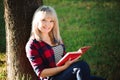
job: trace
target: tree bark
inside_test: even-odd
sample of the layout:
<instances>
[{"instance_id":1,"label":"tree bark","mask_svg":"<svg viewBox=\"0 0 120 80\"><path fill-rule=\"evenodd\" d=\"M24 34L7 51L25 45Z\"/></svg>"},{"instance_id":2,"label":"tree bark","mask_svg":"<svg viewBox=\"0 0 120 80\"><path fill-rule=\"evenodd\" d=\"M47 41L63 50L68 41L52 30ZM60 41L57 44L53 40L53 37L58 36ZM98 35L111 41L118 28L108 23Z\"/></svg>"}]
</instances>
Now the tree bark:
<instances>
[{"instance_id":1,"label":"tree bark","mask_svg":"<svg viewBox=\"0 0 120 80\"><path fill-rule=\"evenodd\" d=\"M30 35L31 27L31 23L34 11L41 5L43 4L42 0L4 0L4 10L5 8L4 13L5 22L6 34L6 46L7 62L7 80L32 80L36 80L37 78L27 58L26 57L25 48L26 42L27 42ZM30 78L31 76L31 79Z\"/></svg>"}]
</instances>

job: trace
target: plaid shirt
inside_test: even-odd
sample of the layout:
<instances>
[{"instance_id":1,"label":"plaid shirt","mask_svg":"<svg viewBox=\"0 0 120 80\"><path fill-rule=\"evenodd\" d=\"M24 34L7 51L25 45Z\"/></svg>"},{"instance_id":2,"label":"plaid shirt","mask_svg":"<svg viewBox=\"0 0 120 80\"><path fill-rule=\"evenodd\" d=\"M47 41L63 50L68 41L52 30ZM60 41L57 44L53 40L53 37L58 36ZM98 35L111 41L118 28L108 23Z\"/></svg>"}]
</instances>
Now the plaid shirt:
<instances>
[{"instance_id":1,"label":"plaid shirt","mask_svg":"<svg viewBox=\"0 0 120 80\"><path fill-rule=\"evenodd\" d=\"M54 54L54 52L51 46L46 43L42 41L38 41L35 39L31 40L33 39L29 40L26 46L26 50L27 56L34 70L38 77L39 77L39 76L43 69L47 68L51 68L56 66ZM64 51L63 56L65 53L65 48L63 44L62 44ZM43 78L40 80L45 80Z\"/></svg>"}]
</instances>

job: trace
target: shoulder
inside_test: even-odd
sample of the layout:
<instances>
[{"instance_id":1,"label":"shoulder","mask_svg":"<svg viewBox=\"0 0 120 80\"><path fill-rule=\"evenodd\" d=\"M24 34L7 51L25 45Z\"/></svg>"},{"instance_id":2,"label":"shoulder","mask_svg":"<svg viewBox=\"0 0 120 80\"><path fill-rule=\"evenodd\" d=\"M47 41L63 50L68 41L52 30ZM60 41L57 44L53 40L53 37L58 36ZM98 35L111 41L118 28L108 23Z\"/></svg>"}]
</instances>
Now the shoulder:
<instances>
[{"instance_id":1,"label":"shoulder","mask_svg":"<svg viewBox=\"0 0 120 80\"><path fill-rule=\"evenodd\" d=\"M33 39L29 39L27 43L26 42L26 47L31 46L35 44L35 40Z\"/></svg>"},{"instance_id":2,"label":"shoulder","mask_svg":"<svg viewBox=\"0 0 120 80\"><path fill-rule=\"evenodd\" d=\"M42 47L46 46L46 43L42 42L44 41L39 41L34 38L35 39L29 39L26 45L26 47L30 47L28 48L33 47L34 47L38 49L38 48L42 48Z\"/></svg>"},{"instance_id":3,"label":"shoulder","mask_svg":"<svg viewBox=\"0 0 120 80\"><path fill-rule=\"evenodd\" d=\"M31 54L32 52L37 53L38 49L40 49L38 50L42 49L42 46L40 45L43 45L42 41L38 41L35 39L29 39L27 43L26 44L25 48L26 52L27 53Z\"/></svg>"}]
</instances>

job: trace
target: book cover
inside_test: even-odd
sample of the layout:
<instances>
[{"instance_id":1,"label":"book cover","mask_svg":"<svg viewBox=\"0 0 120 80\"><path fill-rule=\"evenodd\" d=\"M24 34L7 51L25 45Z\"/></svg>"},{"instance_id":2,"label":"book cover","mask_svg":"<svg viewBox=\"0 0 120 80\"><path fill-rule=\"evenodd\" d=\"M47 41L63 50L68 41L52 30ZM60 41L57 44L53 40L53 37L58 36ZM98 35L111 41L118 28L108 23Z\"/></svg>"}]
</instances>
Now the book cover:
<instances>
[{"instance_id":1,"label":"book cover","mask_svg":"<svg viewBox=\"0 0 120 80\"><path fill-rule=\"evenodd\" d=\"M66 53L62 59L60 59L56 65L59 66L63 65L64 63L70 59L72 60L76 58L80 57L92 46L86 46L79 49L79 50L74 52L70 52Z\"/></svg>"}]
</instances>

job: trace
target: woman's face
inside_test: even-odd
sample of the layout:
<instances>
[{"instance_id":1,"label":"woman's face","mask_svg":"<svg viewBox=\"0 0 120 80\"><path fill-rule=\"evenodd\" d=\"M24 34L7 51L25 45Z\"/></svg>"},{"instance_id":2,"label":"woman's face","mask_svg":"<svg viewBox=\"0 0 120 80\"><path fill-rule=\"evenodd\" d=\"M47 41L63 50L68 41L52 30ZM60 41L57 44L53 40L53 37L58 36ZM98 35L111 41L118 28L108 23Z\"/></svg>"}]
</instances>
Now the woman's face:
<instances>
[{"instance_id":1,"label":"woman's face","mask_svg":"<svg viewBox=\"0 0 120 80\"><path fill-rule=\"evenodd\" d=\"M54 25L54 21L49 17L45 17L44 19L40 20L38 27L39 30L43 33L48 34L52 29Z\"/></svg>"}]
</instances>

